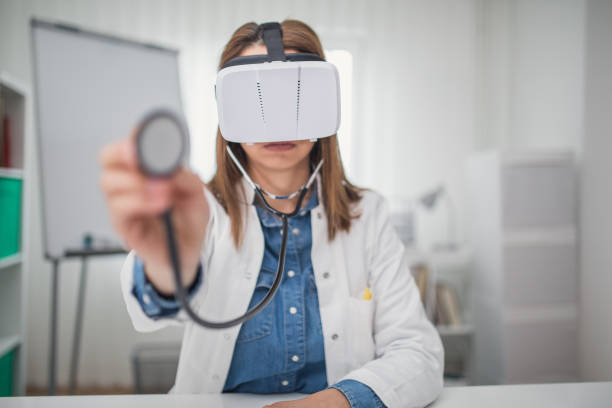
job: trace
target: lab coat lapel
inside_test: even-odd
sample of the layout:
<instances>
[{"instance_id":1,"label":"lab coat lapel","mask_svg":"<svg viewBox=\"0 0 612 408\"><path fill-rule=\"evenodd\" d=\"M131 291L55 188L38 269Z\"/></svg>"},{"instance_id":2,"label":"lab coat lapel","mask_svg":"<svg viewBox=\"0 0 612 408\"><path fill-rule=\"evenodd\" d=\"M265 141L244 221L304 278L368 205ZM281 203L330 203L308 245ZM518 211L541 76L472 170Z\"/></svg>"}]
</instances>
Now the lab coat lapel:
<instances>
[{"instance_id":1,"label":"lab coat lapel","mask_svg":"<svg viewBox=\"0 0 612 408\"><path fill-rule=\"evenodd\" d=\"M217 276L213 291L204 294L205 303L202 312L204 316L214 316L220 320L231 319L244 314L248 309L262 262L264 249L264 238L254 205L244 203L244 210L245 218L243 222L245 227L242 245L236 249L231 239L226 240L215 248L216 254L215 258L223 264L222 274ZM204 378L199 380L203 382L203 389L207 392L222 392L225 381L231 362L236 341L241 325L222 330L204 329L190 324L188 330L200 332L201 339L207 339L202 343L211 345L212 349L200 350L201 345L193 345L192 356L196 353L203 355L198 366L206 370ZM243 182L244 196L250 199L247 203L252 202L252 190L248 184ZM227 217L227 224L223 228L232 228ZM182 379L182 381L194 381L187 379ZM227 284L227 280L231 280L231 284Z\"/></svg>"},{"instance_id":2,"label":"lab coat lapel","mask_svg":"<svg viewBox=\"0 0 612 408\"><path fill-rule=\"evenodd\" d=\"M320 177L317 177L319 200L319 205L312 210L311 214L312 236L312 249L311 256L317 289L324 342L327 380L329 384L333 384L347 372L347 358L344 337L350 333L345 333L345 327L340 323L344 321L344 315L345 309L344 304L348 291L347 286L346 269L344 261L345 251L345 233L339 231L331 243L328 239L328 222L322 200L323 189L321 185Z\"/></svg>"}]
</instances>

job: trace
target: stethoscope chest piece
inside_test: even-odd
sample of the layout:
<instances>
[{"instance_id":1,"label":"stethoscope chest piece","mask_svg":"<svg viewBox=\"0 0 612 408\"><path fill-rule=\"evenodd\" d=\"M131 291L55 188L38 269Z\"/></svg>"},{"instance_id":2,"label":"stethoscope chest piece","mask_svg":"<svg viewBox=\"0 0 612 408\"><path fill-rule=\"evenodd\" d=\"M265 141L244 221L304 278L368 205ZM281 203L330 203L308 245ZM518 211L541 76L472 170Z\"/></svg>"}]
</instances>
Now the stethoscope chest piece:
<instances>
[{"instance_id":1,"label":"stethoscope chest piece","mask_svg":"<svg viewBox=\"0 0 612 408\"><path fill-rule=\"evenodd\" d=\"M136 134L136 141L138 161L143 172L149 176L158 177L167 177L177 170L181 164L185 164L188 154L189 135L186 125L179 115L170 110L164 109L156 109L147 114L141 121Z\"/></svg>"}]
</instances>

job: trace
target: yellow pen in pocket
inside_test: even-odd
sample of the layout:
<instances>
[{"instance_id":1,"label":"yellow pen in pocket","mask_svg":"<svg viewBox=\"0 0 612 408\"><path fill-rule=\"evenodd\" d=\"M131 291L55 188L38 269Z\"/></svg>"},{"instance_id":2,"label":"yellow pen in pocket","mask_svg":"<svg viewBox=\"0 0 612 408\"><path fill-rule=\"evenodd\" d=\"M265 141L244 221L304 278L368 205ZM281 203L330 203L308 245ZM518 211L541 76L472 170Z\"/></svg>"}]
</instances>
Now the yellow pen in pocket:
<instances>
[{"instance_id":1,"label":"yellow pen in pocket","mask_svg":"<svg viewBox=\"0 0 612 408\"><path fill-rule=\"evenodd\" d=\"M363 294L362 299L365 300L371 300L372 298L372 294L369 286L367 286Z\"/></svg>"}]
</instances>

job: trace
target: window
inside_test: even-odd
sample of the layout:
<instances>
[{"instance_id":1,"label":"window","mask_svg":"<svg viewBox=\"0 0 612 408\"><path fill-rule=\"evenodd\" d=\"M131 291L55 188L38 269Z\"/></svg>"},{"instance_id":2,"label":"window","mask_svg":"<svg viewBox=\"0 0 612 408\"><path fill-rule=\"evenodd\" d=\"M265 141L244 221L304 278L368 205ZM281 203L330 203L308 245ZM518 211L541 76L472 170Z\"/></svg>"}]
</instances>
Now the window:
<instances>
[{"instance_id":1,"label":"window","mask_svg":"<svg viewBox=\"0 0 612 408\"><path fill-rule=\"evenodd\" d=\"M339 73L341 94L341 122L338 134L338 138L343 164L347 175L351 175L352 143L352 88L353 66L353 55L347 50L337 49L339 50L325 50L326 59L337 67Z\"/></svg>"}]
</instances>

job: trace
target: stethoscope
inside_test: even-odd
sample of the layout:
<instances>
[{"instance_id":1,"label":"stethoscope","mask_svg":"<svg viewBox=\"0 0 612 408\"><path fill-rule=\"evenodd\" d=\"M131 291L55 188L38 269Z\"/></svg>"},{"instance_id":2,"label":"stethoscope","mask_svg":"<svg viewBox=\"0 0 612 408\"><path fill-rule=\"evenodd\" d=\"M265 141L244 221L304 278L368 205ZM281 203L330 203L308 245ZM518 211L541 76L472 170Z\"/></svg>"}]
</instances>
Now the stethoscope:
<instances>
[{"instance_id":1,"label":"stethoscope","mask_svg":"<svg viewBox=\"0 0 612 408\"><path fill-rule=\"evenodd\" d=\"M164 212L161 216L166 233L168 251L175 283L175 296L182 308L193 322L204 327L214 329L223 329L238 325L252 318L265 308L272 300L281 284L285 263L289 218L296 216L301 208L303 200L321 168L323 160L318 163L307 182L294 193L282 196L277 195L267 192L251 179L228 145L227 150L230 157L245 179L253 189L255 193L267 211L281 218L282 222L282 237L277 268L273 284L262 300L241 316L225 321L211 321L202 318L195 313L189 304L188 293L182 282L180 273L181 269L179 251L176 241L171 215L171 209ZM186 161L188 154L188 146L189 136L187 128L182 118L170 110L160 109L153 111L146 115L139 125L136 135L136 140L138 159L141 170L146 174L153 177L169 177ZM295 209L289 213L279 211L270 206L265 197L273 199L289 199L298 197Z\"/></svg>"}]
</instances>

